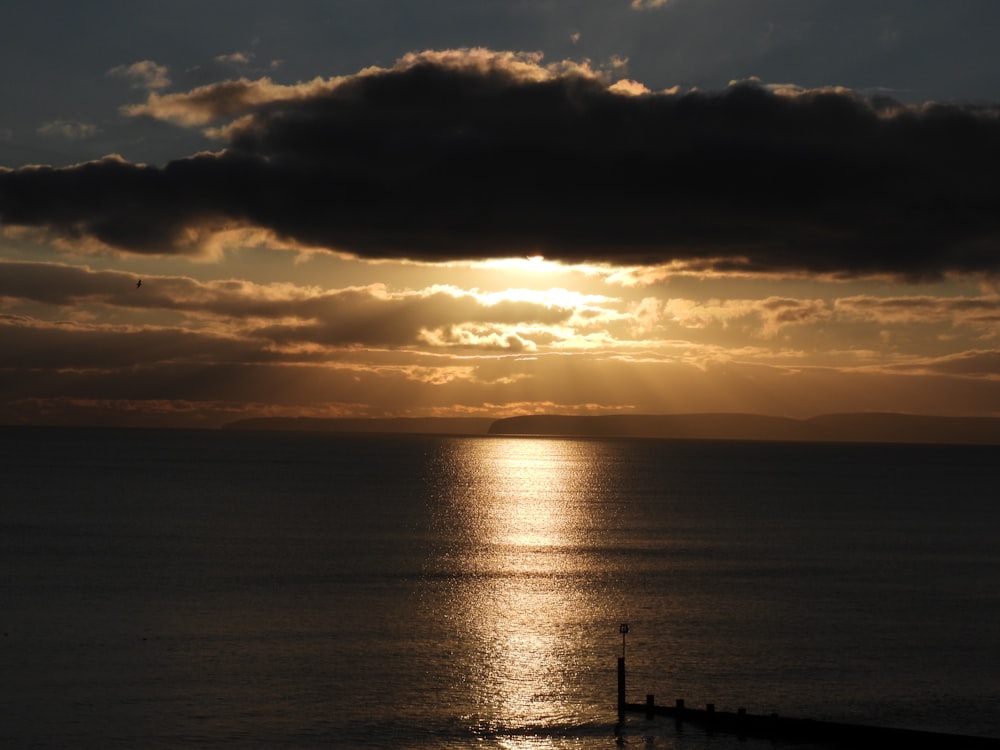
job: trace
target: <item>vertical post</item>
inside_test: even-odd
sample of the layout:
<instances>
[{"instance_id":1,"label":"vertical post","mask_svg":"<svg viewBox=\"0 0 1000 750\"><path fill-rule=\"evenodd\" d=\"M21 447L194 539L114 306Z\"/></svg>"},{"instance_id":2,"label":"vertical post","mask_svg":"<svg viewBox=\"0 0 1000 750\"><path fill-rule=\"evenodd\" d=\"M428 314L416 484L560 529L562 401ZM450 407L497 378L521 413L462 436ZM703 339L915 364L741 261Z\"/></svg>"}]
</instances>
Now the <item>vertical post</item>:
<instances>
[{"instance_id":1,"label":"vertical post","mask_svg":"<svg viewBox=\"0 0 1000 750\"><path fill-rule=\"evenodd\" d=\"M655 699L653 694L647 694L646 699L646 715L647 719L652 720L654 717L654 711Z\"/></svg>"},{"instance_id":2,"label":"vertical post","mask_svg":"<svg viewBox=\"0 0 1000 750\"><path fill-rule=\"evenodd\" d=\"M625 715L626 696L625 677L625 661L624 657L618 657L618 699L617 701L619 721L624 721Z\"/></svg>"},{"instance_id":3,"label":"vertical post","mask_svg":"<svg viewBox=\"0 0 1000 750\"><path fill-rule=\"evenodd\" d=\"M625 666L626 635L629 630L628 623L621 623L619 630L622 636L622 655L618 659L618 699L617 704L619 721L623 723L625 715L626 697Z\"/></svg>"}]
</instances>

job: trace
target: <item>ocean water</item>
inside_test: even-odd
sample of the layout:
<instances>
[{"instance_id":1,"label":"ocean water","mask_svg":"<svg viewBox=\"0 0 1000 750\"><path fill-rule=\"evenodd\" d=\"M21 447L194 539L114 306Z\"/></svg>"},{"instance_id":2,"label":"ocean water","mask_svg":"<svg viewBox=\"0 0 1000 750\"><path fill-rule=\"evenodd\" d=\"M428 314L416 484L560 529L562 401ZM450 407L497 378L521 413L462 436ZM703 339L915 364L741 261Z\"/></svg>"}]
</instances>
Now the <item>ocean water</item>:
<instances>
[{"instance_id":1,"label":"ocean water","mask_svg":"<svg viewBox=\"0 0 1000 750\"><path fill-rule=\"evenodd\" d=\"M621 622L630 624L625 643L629 701L714 703L718 709L1000 737L1000 450L978 447L802 444L683 441L1 428L0 438L0 746L7 748L429 748L764 748L771 742L739 740L635 714L619 725L615 709Z\"/></svg>"}]
</instances>

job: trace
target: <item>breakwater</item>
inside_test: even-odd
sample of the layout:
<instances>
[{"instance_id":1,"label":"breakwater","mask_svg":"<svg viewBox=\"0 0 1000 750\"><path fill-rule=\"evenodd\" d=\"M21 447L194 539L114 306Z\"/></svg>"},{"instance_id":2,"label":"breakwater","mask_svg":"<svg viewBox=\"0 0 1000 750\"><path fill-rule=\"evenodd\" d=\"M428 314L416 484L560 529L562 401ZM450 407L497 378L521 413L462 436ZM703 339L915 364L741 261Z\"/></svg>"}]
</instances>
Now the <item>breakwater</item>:
<instances>
[{"instance_id":1,"label":"breakwater","mask_svg":"<svg viewBox=\"0 0 1000 750\"><path fill-rule=\"evenodd\" d=\"M717 711L714 704L706 704L705 709L689 708L683 699L676 699L673 705L657 705L653 694L647 694L645 703L629 703L626 698L626 637L630 626L624 622L619 629L622 639L622 654L617 660L617 710L620 723L624 721L627 713L643 713L651 720L659 716L673 718L679 726L688 723L702 727L708 733L720 732L735 735L741 738L754 738L786 742L821 744L832 748L864 745L881 747L900 746L913 750L931 749L964 750L1000 750L1000 738L985 737L835 722L804 718L792 718L773 713L765 715L750 714L742 707L735 712Z\"/></svg>"},{"instance_id":2,"label":"breakwater","mask_svg":"<svg viewBox=\"0 0 1000 750\"><path fill-rule=\"evenodd\" d=\"M777 714L755 715L740 709L735 712L716 711L713 703L702 709L688 707L681 698L672 705L657 705L653 695L647 695L645 703L624 703L622 712L643 713L650 719L659 716L672 718L680 724L688 723L702 727L707 732L721 732L743 737L749 737L789 742L812 742L830 744L876 743L879 748L897 744L907 748L947 748L951 750L1000 750L1000 738L981 737L896 728L890 728L785 717Z\"/></svg>"}]
</instances>

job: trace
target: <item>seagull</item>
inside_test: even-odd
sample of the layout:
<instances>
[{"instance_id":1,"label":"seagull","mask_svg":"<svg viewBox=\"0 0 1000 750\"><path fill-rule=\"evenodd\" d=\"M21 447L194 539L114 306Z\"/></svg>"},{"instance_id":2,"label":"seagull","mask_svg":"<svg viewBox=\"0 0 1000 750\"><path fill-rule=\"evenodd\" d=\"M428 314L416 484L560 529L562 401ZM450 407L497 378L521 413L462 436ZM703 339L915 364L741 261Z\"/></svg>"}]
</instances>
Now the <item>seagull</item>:
<instances>
[{"instance_id":1,"label":"seagull","mask_svg":"<svg viewBox=\"0 0 1000 750\"><path fill-rule=\"evenodd\" d=\"M142 283L142 281L143 280L139 279L136 284L136 288L137 288L141 287Z\"/></svg>"}]
</instances>

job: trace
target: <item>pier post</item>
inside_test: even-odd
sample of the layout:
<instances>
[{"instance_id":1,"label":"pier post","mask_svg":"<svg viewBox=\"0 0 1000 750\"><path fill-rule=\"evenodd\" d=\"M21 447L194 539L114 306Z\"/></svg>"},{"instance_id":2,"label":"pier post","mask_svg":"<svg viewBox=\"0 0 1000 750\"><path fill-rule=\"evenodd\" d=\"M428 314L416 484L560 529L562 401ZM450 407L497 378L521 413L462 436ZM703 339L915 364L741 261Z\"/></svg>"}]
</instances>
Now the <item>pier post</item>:
<instances>
[{"instance_id":1,"label":"pier post","mask_svg":"<svg viewBox=\"0 0 1000 750\"><path fill-rule=\"evenodd\" d=\"M624 657L618 657L618 698L617 702L618 710L618 716L620 721L624 721L625 716L626 700L625 665L625 661Z\"/></svg>"},{"instance_id":2,"label":"pier post","mask_svg":"<svg viewBox=\"0 0 1000 750\"><path fill-rule=\"evenodd\" d=\"M646 715L647 719L652 720L654 717L654 710L655 700L653 694L647 694L646 699Z\"/></svg>"},{"instance_id":3,"label":"pier post","mask_svg":"<svg viewBox=\"0 0 1000 750\"><path fill-rule=\"evenodd\" d=\"M617 699L618 717L620 722L624 722L625 718L626 704L625 662L626 640L626 635L629 630L628 624L622 623L620 626L619 631L622 637L622 655L618 659L618 694Z\"/></svg>"}]
</instances>

